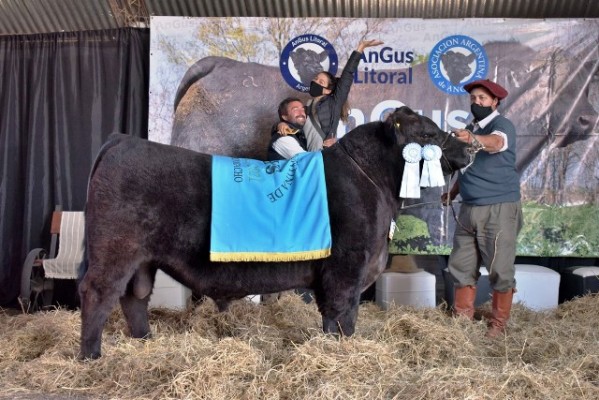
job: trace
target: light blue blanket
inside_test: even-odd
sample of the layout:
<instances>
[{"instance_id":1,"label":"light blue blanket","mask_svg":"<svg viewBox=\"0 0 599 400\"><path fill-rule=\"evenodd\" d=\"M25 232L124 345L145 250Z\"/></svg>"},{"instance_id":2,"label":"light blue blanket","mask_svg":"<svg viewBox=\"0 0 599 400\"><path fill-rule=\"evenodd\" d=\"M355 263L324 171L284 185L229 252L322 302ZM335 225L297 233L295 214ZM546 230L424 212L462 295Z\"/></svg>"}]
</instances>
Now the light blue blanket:
<instances>
[{"instance_id":1,"label":"light blue blanket","mask_svg":"<svg viewBox=\"0 0 599 400\"><path fill-rule=\"evenodd\" d=\"M271 161L266 162L248 159L213 156L212 169L212 215L210 260L215 261L296 261L323 258L330 255L331 237L326 188L322 155L319 151L299 154L289 160Z\"/></svg>"}]
</instances>

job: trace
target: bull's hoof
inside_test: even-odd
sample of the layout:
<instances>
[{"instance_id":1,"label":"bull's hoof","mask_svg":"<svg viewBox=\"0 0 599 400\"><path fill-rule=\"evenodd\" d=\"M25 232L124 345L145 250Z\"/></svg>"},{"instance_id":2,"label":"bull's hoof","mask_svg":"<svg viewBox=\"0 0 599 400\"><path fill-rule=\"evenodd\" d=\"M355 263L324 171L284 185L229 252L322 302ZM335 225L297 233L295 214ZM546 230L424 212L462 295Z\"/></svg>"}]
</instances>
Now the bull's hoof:
<instances>
[{"instance_id":1,"label":"bull's hoof","mask_svg":"<svg viewBox=\"0 0 599 400\"><path fill-rule=\"evenodd\" d=\"M153 337L151 332L146 332L142 333L139 333L131 334L131 337L137 339L139 339L143 341L151 339Z\"/></svg>"},{"instance_id":2,"label":"bull's hoof","mask_svg":"<svg viewBox=\"0 0 599 400\"><path fill-rule=\"evenodd\" d=\"M101 356L101 352L97 352L85 353L81 352L78 357L79 360L84 361L89 361L99 359Z\"/></svg>"},{"instance_id":3,"label":"bull's hoof","mask_svg":"<svg viewBox=\"0 0 599 400\"><path fill-rule=\"evenodd\" d=\"M215 300L215 302L217 306L219 312L224 312L228 310L230 303L230 301L229 300L221 299L217 299L219 300Z\"/></svg>"},{"instance_id":4,"label":"bull's hoof","mask_svg":"<svg viewBox=\"0 0 599 400\"><path fill-rule=\"evenodd\" d=\"M327 335L330 335L338 337L341 336L341 335L337 321L325 321L323 324L323 333Z\"/></svg>"}]
</instances>

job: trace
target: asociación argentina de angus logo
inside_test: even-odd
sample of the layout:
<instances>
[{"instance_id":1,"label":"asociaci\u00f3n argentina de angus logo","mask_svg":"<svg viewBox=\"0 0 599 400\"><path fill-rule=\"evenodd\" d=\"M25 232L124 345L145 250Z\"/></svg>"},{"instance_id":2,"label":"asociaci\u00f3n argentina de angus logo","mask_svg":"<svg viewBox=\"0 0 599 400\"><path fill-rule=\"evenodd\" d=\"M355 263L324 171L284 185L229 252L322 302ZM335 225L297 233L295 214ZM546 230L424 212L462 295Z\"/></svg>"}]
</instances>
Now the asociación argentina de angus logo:
<instances>
[{"instance_id":1,"label":"asociaci\u00f3n argentina de angus logo","mask_svg":"<svg viewBox=\"0 0 599 400\"><path fill-rule=\"evenodd\" d=\"M323 71L327 71L334 75L336 74L338 67L338 57L331 43L327 40L317 35L311 34L306 34L296 37L289 41L283 50L279 61L281 74L289 86L301 92L308 92L310 83L317 73Z\"/></svg>"},{"instance_id":2,"label":"asociaci\u00f3n argentina de angus logo","mask_svg":"<svg viewBox=\"0 0 599 400\"><path fill-rule=\"evenodd\" d=\"M483 46L477 41L470 37L462 35L455 35L446 37L439 41L433 48L429 55L428 70L430 78L439 89L448 94L461 95L466 93L463 88L464 85L474 80L486 78L488 70L488 60L486 52Z\"/></svg>"}]
</instances>

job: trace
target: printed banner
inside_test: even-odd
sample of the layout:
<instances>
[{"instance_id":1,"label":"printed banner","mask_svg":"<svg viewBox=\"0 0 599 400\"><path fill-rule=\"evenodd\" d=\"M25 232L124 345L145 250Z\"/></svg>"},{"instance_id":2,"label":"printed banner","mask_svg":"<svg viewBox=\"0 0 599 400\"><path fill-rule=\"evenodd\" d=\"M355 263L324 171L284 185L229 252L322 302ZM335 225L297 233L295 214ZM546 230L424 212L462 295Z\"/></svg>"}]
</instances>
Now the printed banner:
<instances>
[{"instance_id":1,"label":"printed banner","mask_svg":"<svg viewBox=\"0 0 599 400\"><path fill-rule=\"evenodd\" d=\"M520 173L525 222L518 240L518 255L552 257L599 257L599 210L597 204L599 181L599 126L599 47L596 35L588 35L599 30L599 19L526 20L522 19L463 19L455 20L308 18L210 18L152 17L151 37L149 139L207 153L265 160L272 125L277 121L277 104L288 95L307 101L309 83L317 72L325 69L339 76L351 52L362 39L380 39L383 45L365 50L350 93L351 114L349 123L339 125L338 137L358 125L383 118L390 109L405 105L430 118L444 131L464 127L471 118L469 99L462 86L476 79L488 78L502 85L510 93L499 105L499 111L513 122L517 130L517 168ZM393 253L422 254L449 254L455 226L453 211L459 212L459 196L452 209L441 206L440 197L445 188L425 188L420 199L405 200L405 207L397 217L397 228L389 249Z\"/></svg>"}]
</instances>

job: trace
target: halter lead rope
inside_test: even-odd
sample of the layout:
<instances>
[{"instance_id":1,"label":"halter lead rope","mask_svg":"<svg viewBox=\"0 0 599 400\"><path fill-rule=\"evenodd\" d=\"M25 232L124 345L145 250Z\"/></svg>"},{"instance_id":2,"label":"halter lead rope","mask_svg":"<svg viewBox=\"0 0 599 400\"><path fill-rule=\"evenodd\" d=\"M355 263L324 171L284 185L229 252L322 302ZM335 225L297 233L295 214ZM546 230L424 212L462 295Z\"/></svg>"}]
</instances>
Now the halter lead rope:
<instances>
[{"instance_id":1,"label":"halter lead rope","mask_svg":"<svg viewBox=\"0 0 599 400\"><path fill-rule=\"evenodd\" d=\"M340 141L338 141L339 146L355 165L358 169L379 191L383 193L382 189L379 187L361 167L345 147L344 142Z\"/></svg>"}]
</instances>

